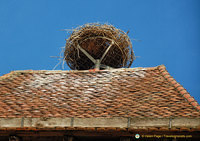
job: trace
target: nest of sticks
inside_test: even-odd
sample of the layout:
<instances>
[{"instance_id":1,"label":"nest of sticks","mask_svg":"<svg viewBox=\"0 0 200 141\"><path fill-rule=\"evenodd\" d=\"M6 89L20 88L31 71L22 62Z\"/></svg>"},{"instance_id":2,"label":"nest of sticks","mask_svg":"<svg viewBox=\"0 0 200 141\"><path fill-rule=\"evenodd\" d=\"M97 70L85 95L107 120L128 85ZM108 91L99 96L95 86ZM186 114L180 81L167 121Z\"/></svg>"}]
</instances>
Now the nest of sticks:
<instances>
[{"instance_id":1,"label":"nest of sticks","mask_svg":"<svg viewBox=\"0 0 200 141\"><path fill-rule=\"evenodd\" d=\"M86 70L91 69L95 67L95 62L92 60L100 60L100 67L101 69L106 68L102 66L108 66L113 68L130 67L135 58L133 53L132 44L127 34L121 30L114 27L114 26L106 24L90 23L92 24L86 24L82 26L78 27L72 31L69 38L66 41L66 43L64 55L64 59L70 68L74 70ZM89 58L87 54L89 54Z\"/></svg>"}]
</instances>

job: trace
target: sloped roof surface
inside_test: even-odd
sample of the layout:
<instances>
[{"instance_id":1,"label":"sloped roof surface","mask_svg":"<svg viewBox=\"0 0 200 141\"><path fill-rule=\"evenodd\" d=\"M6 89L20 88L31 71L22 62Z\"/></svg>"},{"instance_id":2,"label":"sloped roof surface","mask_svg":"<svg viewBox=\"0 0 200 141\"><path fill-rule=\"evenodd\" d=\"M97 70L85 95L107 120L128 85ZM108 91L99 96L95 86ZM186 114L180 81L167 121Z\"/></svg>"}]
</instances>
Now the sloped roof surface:
<instances>
[{"instance_id":1,"label":"sloped roof surface","mask_svg":"<svg viewBox=\"0 0 200 141\"><path fill-rule=\"evenodd\" d=\"M183 87L172 78L166 70L164 66L157 66L159 67L147 68L142 68L120 69L97 71L94 72L90 71L15 71L0 77L0 117L89 117L136 117L141 118L148 117L157 118L180 117L200 117L200 107L198 104Z\"/></svg>"}]
</instances>

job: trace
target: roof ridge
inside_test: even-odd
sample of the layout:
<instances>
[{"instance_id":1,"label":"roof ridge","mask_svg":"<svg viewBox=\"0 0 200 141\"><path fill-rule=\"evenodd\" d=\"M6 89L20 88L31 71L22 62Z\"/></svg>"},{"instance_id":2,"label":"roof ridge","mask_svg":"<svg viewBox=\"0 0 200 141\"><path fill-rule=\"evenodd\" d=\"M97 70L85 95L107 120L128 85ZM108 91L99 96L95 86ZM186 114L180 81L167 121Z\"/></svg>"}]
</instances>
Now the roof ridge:
<instances>
[{"instance_id":1,"label":"roof ridge","mask_svg":"<svg viewBox=\"0 0 200 141\"><path fill-rule=\"evenodd\" d=\"M146 70L157 69L158 66L154 67L143 67L127 68L118 68L114 69L100 70L93 70L95 69L87 70L18 70L12 71L8 73L1 76L0 77L0 81L2 78L6 78L14 74L29 73L71 73L75 72L73 73L92 72L104 72L111 71L109 72L122 71L127 71L131 70L133 71Z\"/></svg>"},{"instance_id":2,"label":"roof ridge","mask_svg":"<svg viewBox=\"0 0 200 141\"><path fill-rule=\"evenodd\" d=\"M158 69L165 79L174 86L181 96L185 98L189 104L190 104L196 109L200 112L200 106L196 100L189 94L185 88L172 77L166 69L167 68L163 65L159 65L161 66L158 66Z\"/></svg>"},{"instance_id":3,"label":"roof ridge","mask_svg":"<svg viewBox=\"0 0 200 141\"><path fill-rule=\"evenodd\" d=\"M15 74L19 74L19 73L15 71L12 71L8 73L1 76L0 75L0 80L2 80L12 77L10 76L15 76Z\"/></svg>"},{"instance_id":4,"label":"roof ridge","mask_svg":"<svg viewBox=\"0 0 200 141\"><path fill-rule=\"evenodd\" d=\"M143 67L127 68L118 68L114 69L100 70L93 70L95 69L87 70L15 70L1 76L0 77L0 81L3 80L8 79L14 77L15 77L20 74L26 73L30 74L43 73L49 74L49 73L53 74L60 73L87 73L104 72L110 72L127 71L135 71L152 70L156 69L160 66L156 66L154 67Z\"/></svg>"}]
</instances>

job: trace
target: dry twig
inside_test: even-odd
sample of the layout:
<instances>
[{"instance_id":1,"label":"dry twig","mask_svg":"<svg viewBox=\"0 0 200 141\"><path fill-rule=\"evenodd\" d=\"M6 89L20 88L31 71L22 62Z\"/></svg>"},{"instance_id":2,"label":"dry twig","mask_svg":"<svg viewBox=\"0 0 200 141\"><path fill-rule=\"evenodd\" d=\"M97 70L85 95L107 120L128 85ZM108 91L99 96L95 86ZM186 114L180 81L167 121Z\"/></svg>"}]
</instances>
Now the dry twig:
<instances>
[{"instance_id":1,"label":"dry twig","mask_svg":"<svg viewBox=\"0 0 200 141\"><path fill-rule=\"evenodd\" d=\"M66 41L65 51L64 54L64 58L66 62L71 69L83 70L87 70L93 68L94 66L94 61L90 61L93 59L89 59L85 54L89 53L88 54L95 59L99 59L100 60L102 65L111 66L109 67L115 68L126 67L130 67L135 58L133 53L132 44L127 34L121 30L114 27L114 26L106 24L90 23L76 28L72 30L72 32L69 37ZM84 49L85 51L82 50Z\"/></svg>"}]
</instances>

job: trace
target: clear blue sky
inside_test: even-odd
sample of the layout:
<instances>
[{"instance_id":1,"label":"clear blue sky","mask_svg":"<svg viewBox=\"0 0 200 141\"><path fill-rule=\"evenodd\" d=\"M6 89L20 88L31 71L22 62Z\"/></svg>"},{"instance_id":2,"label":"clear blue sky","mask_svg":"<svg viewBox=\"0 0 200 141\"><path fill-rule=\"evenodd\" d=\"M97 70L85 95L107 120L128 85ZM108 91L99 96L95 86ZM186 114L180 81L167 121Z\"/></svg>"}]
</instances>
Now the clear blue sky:
<instances>
[{"instance_id":1,"label":"clear blue sky","mask_svg":"<svg viewBox=\"0 0 200 141\"><path fill-rule=\"evenodd\" d=\"M186 88L189 93L200 103L200 73L199 75L200 66L200 0L0 0L0 76L14 70L25 70L29 69L38 70L51 70L59 61L54 58L50 58L50 56L58 56L61 47L65 45L66 32L60 30L65 29L70 29L86 23L95 22L107 22L125 31L130 30L129 35L131 39L138 39L142 41L132 41L135 54L140 57L135 60L132 67L153 67L159 65L164 64L171 75Z\"/></svg>"}]
</instances>

